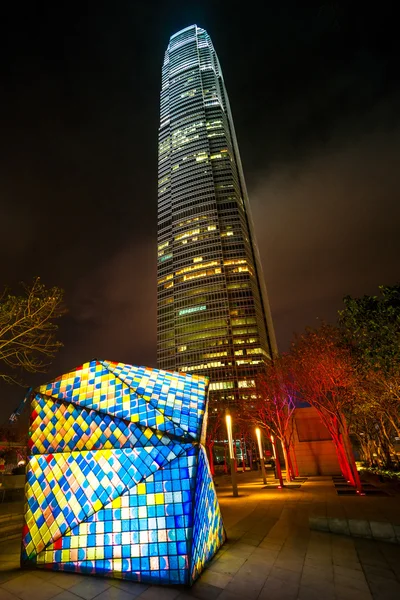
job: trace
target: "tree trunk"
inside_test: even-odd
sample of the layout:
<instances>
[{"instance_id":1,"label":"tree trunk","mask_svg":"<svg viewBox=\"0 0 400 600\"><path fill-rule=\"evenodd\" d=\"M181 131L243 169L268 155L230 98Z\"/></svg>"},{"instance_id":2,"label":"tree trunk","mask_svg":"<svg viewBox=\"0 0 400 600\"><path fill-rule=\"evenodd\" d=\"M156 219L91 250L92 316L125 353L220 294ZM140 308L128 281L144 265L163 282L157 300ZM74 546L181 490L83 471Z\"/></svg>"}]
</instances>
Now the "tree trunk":
<instances>
[{"instance_id":1,"label":"tree trunk","mask_svg":"<svg viewBox=\"0 0 400 600\"><path fill-rule=\"evenodd\" d=\"M214 476L215 474L214 457L213 453L213 449L214 443L211 443L207 445L207 447L209 462L211 475Z\"/></svg>"},{"instance_id":2,"label":"tree trunk","mask_svg":"<svg viewBox=\"0 0 400 600\"><path fill-rule=\"evenodd\" d=\"M299 477L299 472L298 468L297 459L293 443L291 443L289 447L289 451L290 453L289 455L293 457L293 464L295 477Z\"/></svg>"},{"instance_id":3,"label":"tree trunk","mask_svg":"<svg viewBox=\"0 0 400 600\"><path fill-rule=\"evenodd\" d=\"M352 447L346 423L344 423L343 428L342 438L344 447L348 458L349 465L353 475L354 483L356 489L359 494L364 494L359 474L356 464Z\"/></svg>"},{"instance_id":4,"label":"tree trunk","mask_svg":"<svg viewBox=\"0 0 400 600\"><path fill-rule=\"evenodd\" d=\"M281 443L284 457L286 472L286 481L291 483L292 479L291 469L290 467L289 458L285 442L281 440L280 439Z\"/></svg>"},{"instance_id":5,"label":"tree trunk","mask_svg":"<svg viewBox=\"0 0 400 600\"><path fill-rule=\"evenodd\" d=\"M279 456L275 438L271 439L274 451L275 458L276 470L279 482L280 487L283 488L284 486Z\"/></svg>"}]
</instances>

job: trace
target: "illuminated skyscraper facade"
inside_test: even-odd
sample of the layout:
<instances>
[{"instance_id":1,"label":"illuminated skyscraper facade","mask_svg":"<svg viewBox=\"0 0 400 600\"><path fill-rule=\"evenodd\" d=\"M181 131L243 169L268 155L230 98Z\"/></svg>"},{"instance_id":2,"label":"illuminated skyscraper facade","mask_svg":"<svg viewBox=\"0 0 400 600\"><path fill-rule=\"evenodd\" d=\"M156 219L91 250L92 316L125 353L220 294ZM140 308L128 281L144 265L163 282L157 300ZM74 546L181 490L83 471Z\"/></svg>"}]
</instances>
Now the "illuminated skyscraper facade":
<instances>
[{"instance_id":1,"label":"illuminated skyscraper facade","mask_svg":"<svg viewBox=\"0 0 400 600\"><path fill-rule=\"evenodd\" d=\"M257 373L275 351L276 346L257 248L255 243L245 182L231 112L220 65L211 40L206 31L194 25L180 31L171 37L165 56L162 72L161 109L159 137L158 226L158 366L163 369L191 372L209 377L211 400L236 401L240 398L249 398L254 391L254 380Z\"/></svg>"}]
</instances>

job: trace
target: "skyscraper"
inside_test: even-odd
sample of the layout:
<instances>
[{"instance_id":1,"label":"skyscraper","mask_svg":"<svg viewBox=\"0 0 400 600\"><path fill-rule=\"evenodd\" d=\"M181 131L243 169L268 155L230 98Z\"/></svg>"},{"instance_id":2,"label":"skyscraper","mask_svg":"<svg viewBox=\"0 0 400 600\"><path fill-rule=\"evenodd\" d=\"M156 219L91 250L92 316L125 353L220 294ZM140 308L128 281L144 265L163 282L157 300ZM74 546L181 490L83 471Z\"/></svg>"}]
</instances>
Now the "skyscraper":
<instances>
[{"instance_id":1,"label":"skyscraper","mask_svg":"<svg viewBox=\"0 0 400 600\"><path fill-rule=\"evenodd\" d=\"M165 55L162 71L161 109L159 137L158 226L158 366L163 369L190 372L209 376L211 400L231 402L250 397L254 389L255 375L277 350L259 258L254 236L247 193L231 112L220 65L210 37L204 29L192 25L171 36Z\"/></svg>"}]
</instances>

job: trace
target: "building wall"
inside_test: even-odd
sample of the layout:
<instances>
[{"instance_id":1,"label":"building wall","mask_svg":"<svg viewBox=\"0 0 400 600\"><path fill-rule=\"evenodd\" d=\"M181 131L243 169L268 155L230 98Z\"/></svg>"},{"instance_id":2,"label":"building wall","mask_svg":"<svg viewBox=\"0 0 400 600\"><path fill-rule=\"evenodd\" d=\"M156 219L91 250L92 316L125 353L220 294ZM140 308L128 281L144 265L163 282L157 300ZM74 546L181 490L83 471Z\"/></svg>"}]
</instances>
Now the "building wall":
<instances>
[{"instance_id":1,"label":"building wall","mask_svg":"<svg viewBox=\"0 0 400 600\"><path fill-rule=\"evenodd\" d=\"M211 40L206 31L194 25L171 36L163 63L159 139L158 242L158 326L157 361L160 368L204 375L210 379L210 399L233 402L241 398L250 398L254 391L255 376L270 358L276 348L259 259L254 237L246 189L232 117L220 65Z\"/></svg>"},{"instance_id":2,"label":"building wall","mask_svg":"<svg viewBox=\"0 0 400 600\"><path fill-rule=\"evenodd\" d=\"M340 474L340 470L335 448L329 433L320 420L317 411L312 407L300 408L295 411L294 443L294 447L300 476L323 475L329 475Z\"/></svg>"}]
</instances>

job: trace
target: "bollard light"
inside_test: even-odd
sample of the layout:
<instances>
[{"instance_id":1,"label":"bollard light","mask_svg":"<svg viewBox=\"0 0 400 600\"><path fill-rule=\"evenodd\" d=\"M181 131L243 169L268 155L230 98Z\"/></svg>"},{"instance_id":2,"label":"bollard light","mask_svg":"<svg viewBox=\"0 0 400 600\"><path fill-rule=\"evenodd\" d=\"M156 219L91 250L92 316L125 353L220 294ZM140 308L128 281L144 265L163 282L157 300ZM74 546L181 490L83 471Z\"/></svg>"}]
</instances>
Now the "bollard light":
<instances>
[{"instance_id":1,"label":"bollard light","mask_svg":"<svg viewBox=\"0 0 400 600\"><path fill-rule=\"evenodd\" d=\"M233 449L232 423L232 418L228 411L226 413L226 424L227 430L229 451L230 459L231 475L233 496L236 497L238 496L238 492L236 474L235 461L235 457Z\"/></svg>"},{"instance_id":2,"label":"bollard light","mask_svg":"<svg viewBox=\"0 0 400 600\"><path fill-rule=\"evenodd\" d=\"M264 455L261 437L261 432L259 428L255 429L258 446L260 459L260 463L263 479L263 483L265 484L267 483L266 476L264 459Z\"/></svg>"}]
</instances>

